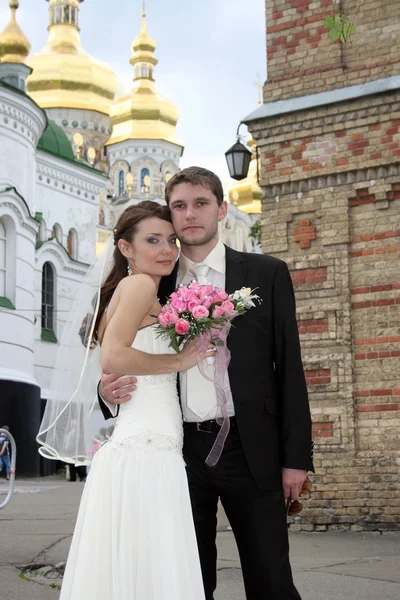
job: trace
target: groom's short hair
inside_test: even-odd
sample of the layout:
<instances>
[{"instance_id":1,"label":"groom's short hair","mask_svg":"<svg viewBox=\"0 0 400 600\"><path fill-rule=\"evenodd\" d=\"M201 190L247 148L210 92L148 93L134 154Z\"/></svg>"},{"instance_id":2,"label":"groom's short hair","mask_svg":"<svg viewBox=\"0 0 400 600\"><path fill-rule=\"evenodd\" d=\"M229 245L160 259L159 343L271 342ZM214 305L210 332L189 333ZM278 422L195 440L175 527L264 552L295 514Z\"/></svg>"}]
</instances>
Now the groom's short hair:
<instances>
[{"instance_id":1,"label":"groom's short hair","mask_svg":"<svg viewBox=\"0 0 400 600\"><path fill-rule=\"evenodd\" d=\"M221 181L217 175L211 171L201 167L193 166L184 169L175 174L167 183L165 191L165 198L168 206L169 205L171 193L176 186L182 183L188 183L194 185L200 185L209 190L215 195L219 207L223 203L224 197L223 187Z\"/></svg>"}]
</instances>

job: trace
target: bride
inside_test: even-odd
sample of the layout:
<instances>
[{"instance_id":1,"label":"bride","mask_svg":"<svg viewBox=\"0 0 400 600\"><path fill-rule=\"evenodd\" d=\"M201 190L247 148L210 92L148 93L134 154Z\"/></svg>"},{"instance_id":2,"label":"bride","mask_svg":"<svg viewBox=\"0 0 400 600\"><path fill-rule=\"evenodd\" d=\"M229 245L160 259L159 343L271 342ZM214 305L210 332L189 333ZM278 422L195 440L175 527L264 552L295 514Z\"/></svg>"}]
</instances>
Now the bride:
<instances>
[{"instance_id":1,"label":"bride","mask_svg":"<svg viewBox=\"0 0 400 600\"><path fill-rule=\"evenodd\" d=\"M99 343L103 371L135 375L138 380L134 401L122 405L112 437L99 449L94 458L83 494L64 577L60 600L205 600L182 449L182 419L176 384L177 372L189 369L197 363L194 342L188 343L179 355L168 347L168 343L157 336L154 326L160 307L156 294L161 277L171 274L179 252L168 208L148 200L128 209L121 215L114 233L113 266L101 288L90 336L84 335L84 343L93 349Z\"/></svg>"}]
</instances>

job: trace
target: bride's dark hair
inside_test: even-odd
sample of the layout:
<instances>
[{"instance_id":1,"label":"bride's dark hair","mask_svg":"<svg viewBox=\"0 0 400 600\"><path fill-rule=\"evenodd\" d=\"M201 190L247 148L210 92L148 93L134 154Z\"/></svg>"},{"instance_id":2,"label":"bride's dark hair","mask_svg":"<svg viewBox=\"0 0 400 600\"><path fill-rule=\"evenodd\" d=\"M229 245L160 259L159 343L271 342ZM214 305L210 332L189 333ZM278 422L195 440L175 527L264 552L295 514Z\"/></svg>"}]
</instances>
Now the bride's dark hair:
<instances>
[{"instance_id":1,"label":"bride's dark hair","mask_svg":"<svg viewBox=\"0 0 400 600\"><path fill-rule=\"evenodd\" d=\"M105 310L109 303L116 288L121 280L127 276L127 272L128 262L121 252L118 246L118 241L122 239L131 243L136 232L140 222L146 219L156 217L168 222L172 223L170 210L167 206L151 201L143 201L136 205L128 207L121 215L114 230L114 243L115 247L113 257L113 266L109 274L101 287L99 309L95 324L91 346L96 345L98 340L97 335L99 325ZM86 346L88 342L88 337L87 333L91 328L87 314L79 333L83 344Z\"/></svg>"}]
</instances>

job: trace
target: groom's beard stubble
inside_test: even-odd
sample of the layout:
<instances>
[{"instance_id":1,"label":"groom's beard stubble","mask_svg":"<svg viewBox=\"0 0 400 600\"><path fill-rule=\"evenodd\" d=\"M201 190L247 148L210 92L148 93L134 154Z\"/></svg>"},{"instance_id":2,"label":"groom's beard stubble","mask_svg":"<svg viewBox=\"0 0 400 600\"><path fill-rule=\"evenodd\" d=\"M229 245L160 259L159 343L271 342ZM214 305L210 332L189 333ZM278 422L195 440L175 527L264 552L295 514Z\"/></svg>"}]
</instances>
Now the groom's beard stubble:
<instances>
[{"instance_id":1,"label":"groom's beard stubble","mask_svg":"<svg viewBox=\"0 0 400 600\"><path fill-rule=\"evenodd\" d=\"M204 236L200 238L196 239L187 239L184 233L179 237L179 241L183 244L189 247L196 246L194 247L200 246L204 246L208 244L212 241L218 239L218 226L211 232L205 232Z\"/></svg>"}]
</instances>

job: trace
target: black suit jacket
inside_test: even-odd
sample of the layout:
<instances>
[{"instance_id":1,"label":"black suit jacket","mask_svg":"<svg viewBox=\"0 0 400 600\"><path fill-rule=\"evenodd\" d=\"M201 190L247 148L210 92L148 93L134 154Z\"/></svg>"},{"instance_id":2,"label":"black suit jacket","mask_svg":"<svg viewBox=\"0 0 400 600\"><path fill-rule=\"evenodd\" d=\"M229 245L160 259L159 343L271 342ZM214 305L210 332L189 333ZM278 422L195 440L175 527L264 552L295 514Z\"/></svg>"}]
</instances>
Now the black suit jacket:
<instances>
[{"instance_id":1,"label":"black suit jacket","mask_svg":"<svg viewBox=\"0 0 400 600\"><path fill-rule=\"evenodd\" d=\"M286 263L271 256L238 252L226 246L226 292L231 293L243 287L256 289L263 302L234 320L228 339L231 360L228 370L238 428L243 450L252 475L258 486L263 489L275 488L281 481L281 467L313 471L311 421L306 384L302 364L292 282ZM162 304L175 289L178 269L178 263L172 274L162 279L159 289L159 297ZM106 418L112 416L103 402L99 402Z\"/></svg>"}]
</instances>

